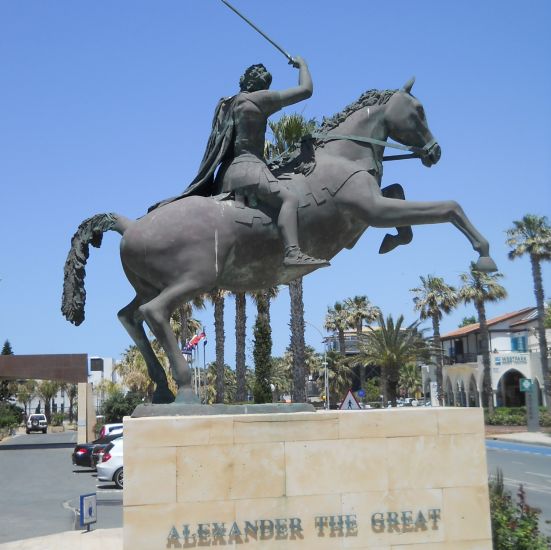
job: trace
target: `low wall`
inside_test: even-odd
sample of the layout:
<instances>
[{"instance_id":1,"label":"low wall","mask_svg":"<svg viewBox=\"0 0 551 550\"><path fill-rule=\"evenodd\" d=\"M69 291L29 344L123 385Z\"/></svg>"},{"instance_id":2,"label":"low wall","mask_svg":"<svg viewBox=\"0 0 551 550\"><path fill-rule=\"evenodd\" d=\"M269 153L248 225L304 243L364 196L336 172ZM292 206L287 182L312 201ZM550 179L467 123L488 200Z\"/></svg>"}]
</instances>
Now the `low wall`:
<instances>
[{"instance_id":1,"label":"low wall","mask_svg":"<svg viewBox=\"0 0 551 550\"><path fill-rule=\"evenodd\" d=\"M305 550L344 548L383 550L492 550L483 419L481 409L412 408L386 410L178 417L124 418L124 546L125 550L212 547Z\"/></svg>"}]
</instances>

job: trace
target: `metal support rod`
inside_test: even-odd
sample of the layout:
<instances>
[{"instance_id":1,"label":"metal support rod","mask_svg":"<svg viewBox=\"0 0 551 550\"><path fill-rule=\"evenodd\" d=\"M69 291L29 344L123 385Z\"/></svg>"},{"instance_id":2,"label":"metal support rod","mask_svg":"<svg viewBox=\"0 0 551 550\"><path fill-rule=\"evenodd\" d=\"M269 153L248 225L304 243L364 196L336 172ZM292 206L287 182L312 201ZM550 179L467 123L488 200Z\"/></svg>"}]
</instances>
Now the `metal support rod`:
<instances>
[{"instance_id":1,"label":"metal support rod","mask_svg":"<svg viewBox=\"0 0 551 550\"><path fill-rule=\"evenodd\" d=\"M329 405L330 401L329 396L329 379L328 374L327 351L327 347L326 343L325 338L319 328L314 325L310 322L305 320L305 324L309 325L317 331L322 339L322 343L324 344L324 359L323 363L324 369L324 380L325 402L325 409L329 411Z\"/></svg>"},{"instance_id":2,"label":"metal support rod","mask_svg":"<svg viewBox=\"0 0 551 550\"><path fill-rule=\"evenodd\" d=\"M224 4L234 12L262 36L278 50L291 62L293 61L293 57L260 29L250 20L240 12L226 0L221 0Z\"/></svg>"}]
</instances>

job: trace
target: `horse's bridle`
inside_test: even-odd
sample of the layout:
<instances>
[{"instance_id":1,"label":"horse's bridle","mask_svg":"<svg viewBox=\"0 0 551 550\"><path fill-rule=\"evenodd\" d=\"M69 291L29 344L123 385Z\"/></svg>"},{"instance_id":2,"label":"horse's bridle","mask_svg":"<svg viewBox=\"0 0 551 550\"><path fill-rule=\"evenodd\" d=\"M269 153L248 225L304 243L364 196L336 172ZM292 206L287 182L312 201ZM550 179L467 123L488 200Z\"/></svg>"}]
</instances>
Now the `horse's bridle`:
<instances>
[{"instance_id":1,"label":"horse's bridle","mask_svg":"<svg viewBox=\"0 0 551 550\"><path fill-rule=\"evenodd\" d=\"M412 152L412 154L385 156L384 155L382 161L388 161L415 158L423 158L430 155L432 149L437 143L436 138L431 140L421 148L413 146L406 146L401 144L389 142L372 138L353 135L346 135L323 133L313 133L312 137L321 141L345 140L368 143Z\"/></svg>"}]
</instances>

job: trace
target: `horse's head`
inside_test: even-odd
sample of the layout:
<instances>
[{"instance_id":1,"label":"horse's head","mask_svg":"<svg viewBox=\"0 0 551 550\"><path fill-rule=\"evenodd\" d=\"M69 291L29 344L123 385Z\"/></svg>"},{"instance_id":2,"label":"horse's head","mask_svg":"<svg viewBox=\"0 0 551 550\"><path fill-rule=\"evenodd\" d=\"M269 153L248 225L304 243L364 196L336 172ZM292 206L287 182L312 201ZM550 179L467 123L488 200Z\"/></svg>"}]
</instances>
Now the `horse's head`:
<instances>
[{"instance_id":1,"label":"horse's head","mask_svg":"<svg viewBox=\"0 0 551 550\"><path fill-rule=\"evenodd\" d=\"M422 162L425 166L429 167L437 163L441 155L441 149L429 129L423 106L419 100L410 93L415 80L414 76L397 92L391 97L386 105L385 116L389 137L402 144L419 148Z\"/></svg>"}]
</instances>

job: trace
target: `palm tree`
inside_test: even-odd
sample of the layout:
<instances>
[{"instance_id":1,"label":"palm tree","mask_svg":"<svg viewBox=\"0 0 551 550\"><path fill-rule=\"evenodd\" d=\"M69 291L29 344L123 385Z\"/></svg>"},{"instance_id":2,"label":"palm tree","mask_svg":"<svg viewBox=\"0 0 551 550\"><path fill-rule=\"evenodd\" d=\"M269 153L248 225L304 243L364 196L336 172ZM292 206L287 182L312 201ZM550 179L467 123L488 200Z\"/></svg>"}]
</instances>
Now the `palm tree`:
<instances>
[{"instance_id":1,"label":"palm tree","mask_svg":"<svg viewBox=\"0 0 551 550\"><path fill-rule=\"evenodd\" d=\"M395 323L391 315L387 316L386 321L381 312L378 318L378 327L368 327L369 331L363 335L359 345L360 352L353 360L381 366L381 387L384 403L390 401L396 406L397 389L399 382L399 368L409 363L428 359L432 350L429 342L425 339L417 321L403 328L404 316L400 315Z\"/></svg>"},{"instance_id":2,"label":"palm tree","mask_svg":"<svg viewBox=\"0 0 551 550\"><path fill-rule=\"evenodd\" d=\"M401 366L399 370L399 389L405 393L406 397L414 396L421 386L422 380L420 369L415 363L409 363Z\"/></svg>"},{"instance_id":3,"label":"palm tree","mask_svg":"<svg viewBox=\"0 0 551 550\"><path fill-rule=\"evenodd\" d=\"M329 351L326 356L328 372L329 393L330 405L336 405L340 399L344 398L346 392L350 389L354 373L350 362L340 353L333 351ZM323 380L325 375L325 368L322 363L319 363L318 370L318 379Z\"/></svg>"},{"instance_id":4,"label":"palm tree","mask_svg":"<svg viewBox=\"0 0 551 550\"><path fill-rule=\"evenodd\" d=\"M122 382L131 392L143 397L147 396L150 400L153 393L153 384L148 374L147 366L143 357L136 346L132 345L123 352L121 361L115 364L113 371L121 376ZM161 361L162 365L165 362Z\"/></svg>"},{"instance_id":5,"label":"palm tree","mask_svg":"<svg viewBox=\"0 0 551 550\"><path fill-rule=\"evenodd\" d=\"M236 292L235 297L236 315L235 319L236 333L236 375L237 381L236 402L244 402L246 399L246 366L245 351L246 339L246 292Z\"/></svg>"},{"instance_id":6,"label":"palm tree","mask_svg":"<svg viewBox=\"0 0 551 550\"><path fill-rule=\"evenodd\" d=\"M547 345L545 329L545 309L541 267L541 261L551 260L551 229L546 216L539 216L527 214L521 220L512 222L515 226L507 231L507 243L512 249L509 253L509 258L513 260L528 254L531 264L538 317L538 334L540 353L540 358L548 411L551 412L551 379L549 370Z\"/></svg>"},{"instance_id":7,"label":"palm tree","mask_svg":"<svg viewBox=\"0 0 551 550\"><path fill-rule=\"evenodd\" d=\"M235 401L236 391L236 379L235 372L227 365L223 365L223 377L222 384L218 383L217 379L219 375L219 369L216 361L207 365L206 373L204 373L207 382L203 389L202 401L207 404L218 403L218 396L216 388L217 388L221 385L225 387L224 398L224 403L231 403Z\"/></svg>"},{"instance_id":8,"label":"palm tree","mask_svg":"<svg viewBox=\"0 0 551 550\"><path fill-rule=\"evenodd\" d=\"M305 379L305 339L303 289L303 278L299 277L289 283L291 345L293 364L292 370L293 375L292 398L293 402L306 402ZM265 155L269 162L276 156L281 155L286 151L291 152L299 147L302 137L315 131L318 125L315 119L306 120L301 114L284 114L276 121L269 121L269 127L272 133L272 140L265 143Z\"/></svg>"},{"instance_id":9,"label":"palm tree","mask_svg":"<svg viewBox=\"0 0 551 550\"><path fill-rule=\"evenodd\" d=\"M55 381L49 380L43 380L38 383L36 390L36 395L41 398L44 402L44 406L45 414L47 418L48 422L50 422L51 416L51 402L60 389L60 383Z\"/></svg>"},{"instance_id":10,"label":"palm tree","mask_svg":"<svg viewBox=\"0 0 551 550\"><path fill-rule=\"evenodd\" d=\"M480 326L480 350L482 355L484 371L483 378L483 404L488 407L490 415L494 410L493 393L491 383L490 358L489 345L489 335L486 318L485 302L496 302L507 297L507 292L497 281L504 276L498 272L492 274L477 271L475 263L471 262L469 272L463 273L459 276L463 284L459 291L459 297L465 303L473 303L477 311L478 319Z\"/></svg>"},{"instance_id":11,"label":"palm tree","mask_svg":"<svg viewBox=\"0 0 551 550\"><path fill-rule=\"evenodd\" d=\"M369 324L375 321L378 317L380 310L377 306L372 305L367 296L363 295L345 299L344 304L348 317L349 328L355 329L358 343L362 336L364 321ZM365 373L366 369L365 365L360 365L360 383L363 384L365 380Z\"/></svg>"},{"instance_id":12,"label":"palm tree","mask_svg":"<svg viewBox=\"0 0 551 550\"><path fill-rule=\"evenodd\" d=\"M37 385L35 380L26 380L23 382L17 384L16 398L19 403L23 404L25 413L25 419L30 413L30 404L33 398L36 394L36 385Z\"/></svg>"},{"instance_id":13,"label":"palm tree","mask_svg":"<svg viewBox=\"0 0 551 550\"><path fill-rule=\"evenodd\" d=\"M225 298L227 291L218 289L208 294L208 296L214 307L215 346L216 366L217 371L216 380L216 403L224 403L224 354L225 333L224 330L224 316Z\"/></svg>"},{"instance_id":14,"label":"palm tree","mask_svg":"<svg viewBox=\"0 0 551 550\"><path fill-rule=\"evenodd\" d=\"M324 328L337 333L339 345L339 352L344 356L346 352L345 347L345 331L349 325L349 320L348 313L342 302L336 302L333 307L329 307L325 319Z\"/></svg>"},{"instance_id":15,"label":"palm tree","mask_svg":"<svg viewBox=\"0 0 551 550\"><path fill-rule=\"evenodd\" d=\"M440 406L443 406L443 356L440 337L440 322L444 313L448 314L457 306L459 299L456 289L444 282L442 278L429 275L426 278L420 275L421 286L410 290L416 295L413 298L415 310L419 311L419 315L421 320L431 319L433 331L433 342L437 358L436 364L437 394Z\"/></svg>"}]
</instances>

